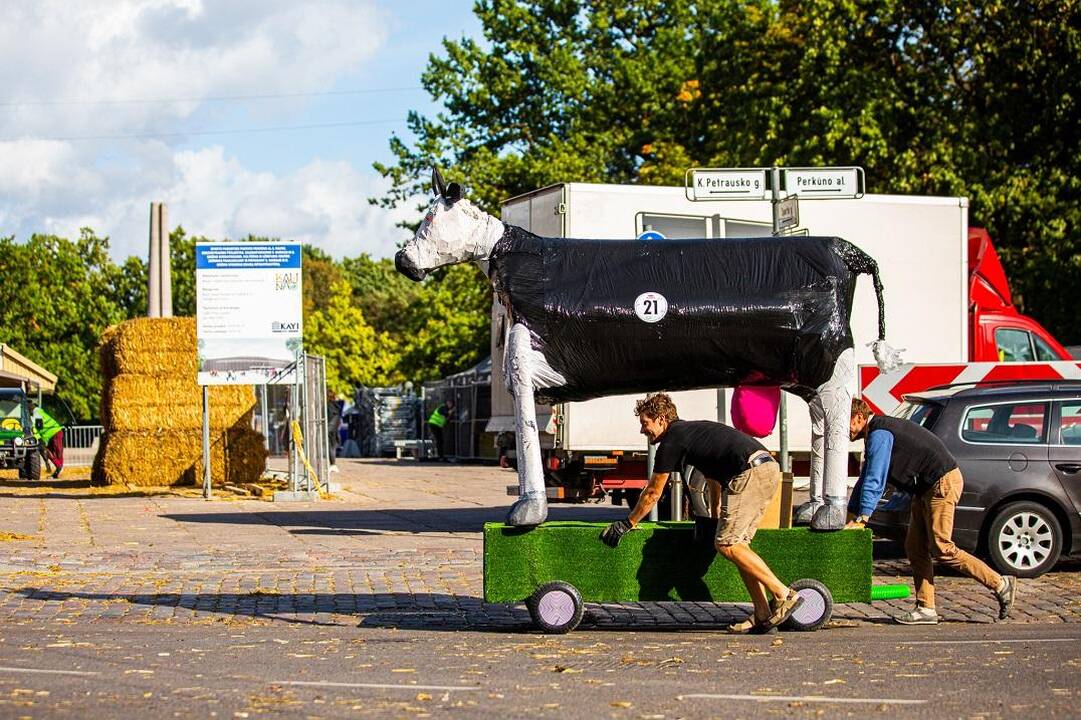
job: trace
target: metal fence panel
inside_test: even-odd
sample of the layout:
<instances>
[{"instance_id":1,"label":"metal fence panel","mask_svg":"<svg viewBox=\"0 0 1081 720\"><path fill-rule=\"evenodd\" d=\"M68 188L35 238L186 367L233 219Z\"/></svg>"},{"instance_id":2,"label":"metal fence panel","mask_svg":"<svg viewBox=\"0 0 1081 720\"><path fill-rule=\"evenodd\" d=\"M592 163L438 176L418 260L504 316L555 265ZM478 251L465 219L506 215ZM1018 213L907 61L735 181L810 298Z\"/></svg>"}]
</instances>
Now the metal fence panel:
<instances>
[{"instance_id":1,"label":"metal fence panel","mask_svg":"<svg viewBox=\"0 0 1081 720\"><path fill-rule=\"evenodd\" d=\"M65 467L76 467L91 466L98 451L101 436L103 432L103 425L78 425L64 427L64 461Z\"/></svg>"}]
</instances>

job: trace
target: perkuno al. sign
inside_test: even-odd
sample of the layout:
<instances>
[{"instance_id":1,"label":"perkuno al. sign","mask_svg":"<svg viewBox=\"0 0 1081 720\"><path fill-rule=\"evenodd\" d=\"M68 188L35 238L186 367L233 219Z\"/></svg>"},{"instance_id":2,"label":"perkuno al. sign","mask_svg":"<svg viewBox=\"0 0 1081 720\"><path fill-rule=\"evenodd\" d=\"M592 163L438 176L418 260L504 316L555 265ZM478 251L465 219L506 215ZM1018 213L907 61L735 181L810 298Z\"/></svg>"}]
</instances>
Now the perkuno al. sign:
<instances>
[{"instance_id":1,"label":"perkuno al. sign","mask_svg":"<svg viewBox=\"0 0 1081 720\"><path fill-rule=\"evenodd\" d=\"M203 385L224 384L260 384L277 379L292 362L301 346L302 327L301 245L297 243L263 242L196 243L197 332L199 363L198 382Z\"/></svg>"}]
</instances>

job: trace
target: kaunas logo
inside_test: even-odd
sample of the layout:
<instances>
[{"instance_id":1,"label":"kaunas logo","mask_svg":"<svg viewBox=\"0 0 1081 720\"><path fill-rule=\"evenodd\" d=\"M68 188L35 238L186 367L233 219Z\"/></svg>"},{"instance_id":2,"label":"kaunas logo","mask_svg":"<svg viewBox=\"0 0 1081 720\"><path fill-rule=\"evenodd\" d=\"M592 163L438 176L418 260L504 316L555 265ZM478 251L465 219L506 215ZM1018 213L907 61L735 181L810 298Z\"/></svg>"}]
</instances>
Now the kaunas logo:
<instances>
[{"instance_id":1,"label":"kaunas logo","mask_svg":"<svg viewBox=\"0 0 1081 720\"><path fill-rule=\"evenodd\" d=\"M294 272L290 273L275 273L275 291L292 290L296 290L299 284L300 276L300 272Z\"/></svg>"}]
</instances>

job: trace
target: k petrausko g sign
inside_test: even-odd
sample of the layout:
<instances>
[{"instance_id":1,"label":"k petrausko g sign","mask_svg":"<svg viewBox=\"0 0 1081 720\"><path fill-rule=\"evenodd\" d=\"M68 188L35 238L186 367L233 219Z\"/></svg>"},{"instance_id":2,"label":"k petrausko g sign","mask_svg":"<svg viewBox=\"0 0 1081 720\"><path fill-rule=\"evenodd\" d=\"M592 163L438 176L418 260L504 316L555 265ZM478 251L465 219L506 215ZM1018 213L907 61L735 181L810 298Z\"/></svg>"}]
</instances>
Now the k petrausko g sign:
<instances>
[{"instance_id":1,"label":"k petrausko g sign","mask_svg":"<svg viewBox=\"0 0 1081 720\"><path fill-rule=\"evenodd\" d=\"M293 362L302 344L301 244L297 243L265 242L196 243L196 286L197 304L198 382L203 385L230 384L262 384L279 378L285 368Z\"/></svg>"}]
</instances>

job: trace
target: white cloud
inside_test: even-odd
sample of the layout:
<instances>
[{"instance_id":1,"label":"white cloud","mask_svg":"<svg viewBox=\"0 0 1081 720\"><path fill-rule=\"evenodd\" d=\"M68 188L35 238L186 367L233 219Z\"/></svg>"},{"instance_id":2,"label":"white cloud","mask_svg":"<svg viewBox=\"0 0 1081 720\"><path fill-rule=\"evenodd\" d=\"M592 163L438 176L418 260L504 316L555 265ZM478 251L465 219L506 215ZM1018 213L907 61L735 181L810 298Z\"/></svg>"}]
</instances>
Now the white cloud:
<instances>
[{"instance_id":1,"label":"white cloud","mask_svg":"<svg viewBox=\"0 0 1081 720\"><path fill-rule=\"evenodd\" d=\"M188 233L215 239L238 238L253 234L312 243L339 258L365 252L377 257L390 256L408 234L394 224L415 218L417 211L409 205L390 212L370 206L367 198L382 195L388 187L379 177L363 175L346 162L315 159L292 173L280 175L246 169L219 146L170 154L159 142L146 143L142 153L148 165L159 169L155 177L141 177L141 162L123 172L103 170L97 175L80 169L80 156L63 143L50 143L48 158L40 154L38 141L0 145L0 153L7 157L32 155L49 160L24 173L26 180L0 172L0 192L11 209L0 215L0 235L14 232L9 225L16 216L39 219L34 231L74 237L84 225L111 236L111 245L116 256L146 255L150 201L166 201L171 228L181 224ZM40 212L42 206L52 207L52 212ZM116 186L126 188L125 192L114 192Z\"/></svg>"},{"instance_id":2,"label":"white cloud","mask_svg":"<svg viewBox=\"0 0 1081 720\"><path fill-rule=\"evenodd\" d=\"M44 136L63 137L174 130L176 120L188 118L198 110L216 109L201 99L235 95L326 91L341 73L357 68L385 43L390 22L370 1L235 0L203 3L196 0L17 0L0 4L0 86L12 112L0 113L0 133L3 137ZM79 103L86 100L150 100L163 98L192 98L174 102ZM280 108L255 103L248 110L280 112Z\"/></svg>"},{"instance_id":3,"label":"white cloud","mask_svg":"<svg viewBox=\"0 0 1081 720\"><path fill-rule=\"evenodd\" d=\"M315 158L292 170L275 173L251 170L219 143L195 149L175 147L182 138L112 142L68 141L63 138L165 132L212 127L222 112L236 112L236 104L214 103L214 96L319 92L331 89L338 78L358 72L385 42L391 19L370 0L231 0L227 2L192 0L16 0L0 3L0 169L0 235L46 232L75 236L82 225L111 237L115 256L146 253L149 202L162 200L169 205L170 224L215 239L258 234L310 242L337 256L368 252L379 257L391 254L405 233L393 224L417 214L411 206L393 214L369 205L366 199L385 193L383 180L341 161ZM282 124L282 103L242 103L248 125ZM184 101L89 103L82 100L188 98ZM290 103L288 113L303 112L303 103Z\"/></svg>"}]
</instances>

